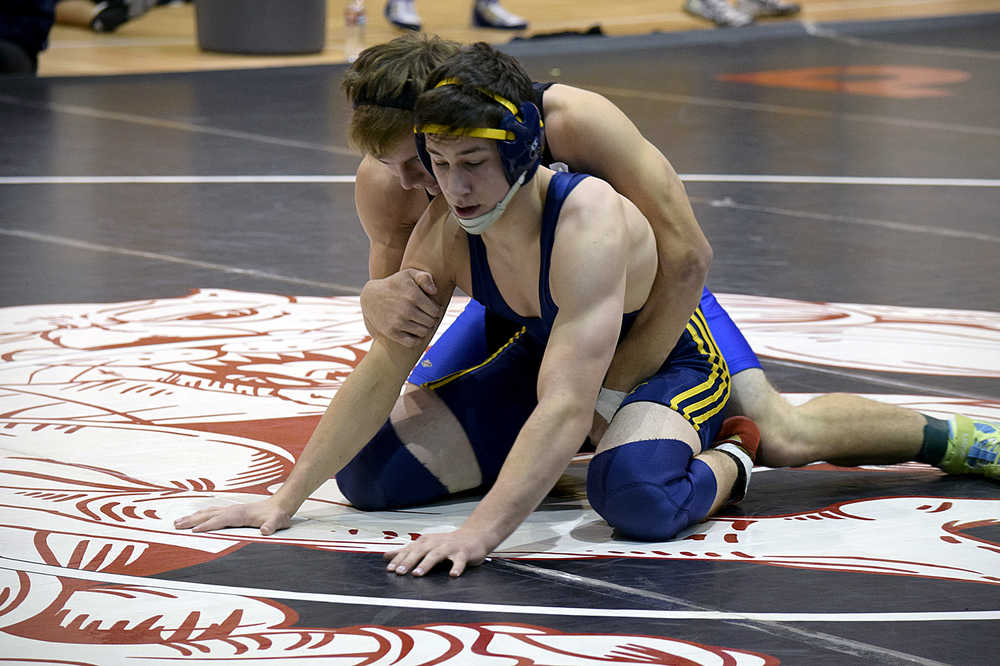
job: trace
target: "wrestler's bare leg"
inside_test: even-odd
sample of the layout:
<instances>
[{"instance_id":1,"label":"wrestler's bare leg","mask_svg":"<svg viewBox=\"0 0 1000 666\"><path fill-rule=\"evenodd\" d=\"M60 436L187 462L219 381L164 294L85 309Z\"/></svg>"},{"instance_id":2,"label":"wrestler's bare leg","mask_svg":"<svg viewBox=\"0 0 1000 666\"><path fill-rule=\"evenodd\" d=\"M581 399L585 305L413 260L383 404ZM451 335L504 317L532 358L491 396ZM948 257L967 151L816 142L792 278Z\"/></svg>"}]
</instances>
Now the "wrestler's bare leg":
<instances>
[{"instance_id":1,"label":"wrestler's bare leg","mask_svg":"<svg viewBox=\"0 0 1000 666\"><path fill-rule=\"evenodd\" d=\"M839 465L888 464L915 460L921 449L926 421L922 414L905 408L848 394L835 393L819 396L802 405L794 406L776 391L760 368L750 368L734 375L730 400L727 406L727 413L745 415L759 426L761 441L756 463L771 467L796 466L822 460Z\"/></svg>"},{"instance_id":2,"label":"wrestler's bare leg","mask_svg":"<svg viewBox=\"0 0 1000 666\"><path fill-rule=\"evenodd\" d=\"M390 420L399 438L410 452L452 493L478 487L482 482L482 475L473 449L463 428L442 399L430 390L407 382L403 393L396 402L390 414Z\"/></svg>"}]
</instances>

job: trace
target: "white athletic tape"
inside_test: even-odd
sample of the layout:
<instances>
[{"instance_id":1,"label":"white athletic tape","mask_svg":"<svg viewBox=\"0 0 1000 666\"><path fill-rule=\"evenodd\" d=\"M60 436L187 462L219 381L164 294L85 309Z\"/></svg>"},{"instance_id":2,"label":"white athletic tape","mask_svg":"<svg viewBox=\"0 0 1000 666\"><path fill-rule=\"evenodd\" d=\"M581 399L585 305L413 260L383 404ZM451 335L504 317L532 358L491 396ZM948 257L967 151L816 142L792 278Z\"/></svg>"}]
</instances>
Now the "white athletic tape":
<instances>
[{"instance_id":1,"label":"white athletic tape","mask_svg":"<svg viewBox=\"0 0 1000 666\"><path fill-rule=\"evenodd\" d=\"M609 389L602 387L599 392L596 405L596 411L604 418L606 422L610 423L614 414L626 396L626 392Z\"/></svg>"}]
</instances>

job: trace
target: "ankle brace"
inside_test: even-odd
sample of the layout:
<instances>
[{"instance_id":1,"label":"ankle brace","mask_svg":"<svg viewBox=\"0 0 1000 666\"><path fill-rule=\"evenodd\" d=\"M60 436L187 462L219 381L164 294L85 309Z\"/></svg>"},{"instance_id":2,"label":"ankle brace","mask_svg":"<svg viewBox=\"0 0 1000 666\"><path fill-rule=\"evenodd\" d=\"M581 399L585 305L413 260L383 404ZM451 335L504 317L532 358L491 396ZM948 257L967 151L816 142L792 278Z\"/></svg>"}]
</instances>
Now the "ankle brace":
<instances>
[{"instance_id":1,"label":"ankle brace","mask_svg":"<svg viewBox=\"0 0 1000 666\"><path fill-rule=\"evenodd\" d=\"M713 449L721 452L733 459L737 466L737 478L733 485L732 491L728 500L729 503L737 503L744 499L748 490L750 477L753 467L753 463L748 454L743 448L732 442L726 442L717 446Z\"/></svg>"},{"instance_id":2,"label":"ankle brace","mask_svg":"<svg viewBox=\"0 0 1000 666\"><path fill-rule=\"evenodd\" d=\"M947 449L950 432L949 422L924 415L926 422L923 431L923 443L917 457L917 461L936 466L940 463Z\"/></svg>"}]
</instances>

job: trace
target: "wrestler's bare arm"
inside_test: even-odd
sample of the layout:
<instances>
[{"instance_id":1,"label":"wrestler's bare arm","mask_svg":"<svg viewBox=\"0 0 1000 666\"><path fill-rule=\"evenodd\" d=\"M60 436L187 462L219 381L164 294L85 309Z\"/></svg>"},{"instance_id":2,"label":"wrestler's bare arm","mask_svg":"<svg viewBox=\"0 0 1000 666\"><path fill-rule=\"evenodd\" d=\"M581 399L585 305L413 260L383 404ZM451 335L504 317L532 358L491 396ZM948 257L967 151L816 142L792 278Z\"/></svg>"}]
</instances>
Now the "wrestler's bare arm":
<instances>
[{"instance_id":1,"label":"wrestler's bare arm","mask_svg":"<svg viewBox=\"0 0 1000 666\"><path fill-rule=\"evenodd\" d=\"M275 495L283 507L292 512L324 481L334 475L356 455L386 421L405 380L429 341L429 336L422 340L424 347L414 348L402 346L384 337L376 337L371 348L337 393L310 439L288 480ZM450 262L453 258L444 244L457 235L445 228L443 216L447 214L445 206L438 205L427 208L416 226L404 257L404 265L428 271L442 286L439 305L444 310L454 288L454 272Z\"/></svg>"},{"instance_id":2,"label":"wrestler's bare arm","mask_svg":"<svg viewBox=\"0 0 1000 666\"><path fill-rule=\"evenodd\" d=\"M191 528L197 532L233 527L260 527L264 535L288 526L291 518L308 496L355 457L387 419L403 384L441 320L437 321L420 348L405 347L383 337L376 337L370 349L333 398L287 479L273 496L252 504L208 508L175 521L177 529ZM429 272L446 288L439 291L440 305L443 311L454 288L454 277L440 244L440 237L429 210L414 232L407 258L413 265Z\"/></svg>"},{"instance_id":3,"label":"wrestler's bare arm","mask_svg":"<svg viewBox=\"0 0 1000 666\"><path fill-rule=\"evenodd\" d=\"M534 510L562 474L590 427L594 403L617 342L626 295L627 257L631 239L621 219L622 209L608 186L600 182L601 194L596 201L583 202L587 197L570 195L579 205L564 204L552 257L550 288L559 308L544 354L537 383L538 404L521 429L494 485L459 530L445 534L425 535L402 550L388 554L392 571L422 575L443 560L452 560L451 575L459 576L467 566L478 564L509 535ZM646 289L655 269L655 254L650 248ZM524 278L536 282L536 274Z\"/></svg>"},{"instance_id":4,"label":"wrestler's bare arm","mask_svg":"<svg viewBox=\"0 0 1000 666\"><path fill-rule=\"evenodd\" d=\"M711 249L695 218L682 183L670 163L657 148L647 141L623 112L601 95L569 86L554 85L545 93L546 129L549 145L555 159L566 162L572 170L600 176L636 205L649 221L656 236L660 265L651 296L643 312L618 350L605 381L606 386L625 391L655 372L675 345L699 301L712 256Z\"/></svg>"},{"instance_id":5,"label":"wrestler's bare arm","mask_svg":"<svg viewBox=\"0 0 1000 666\"><path fill-rule=\"evenodd\" d=\"M365 155L357 171L354 192L356 209L363 229L370 241L369 272L372 279L386 278L400 269L406 245L413 230L428 204L428 198L424 190L405 190L400 186L399 179L373 156Z\"/></svg>"},{"instance_id":6,"label":"wrestler's bare arm","mask_svg":"<svg viewBox=\"0 0 1000 666\"><path fill-rule=\"evenodd\" d=\"M380 335L408 347L419 347L421 340L442 314L434 299L437 288L430 274L411 268L400 271L407 243L416 223L429 204L424 190L403 190L396 175L369 154L363 159L356 176L355 189L355 204L363 228L370 241L369 270L371 280L362 289L361 302L367 328L373 336Z\"/></svg>"}]
</instances>

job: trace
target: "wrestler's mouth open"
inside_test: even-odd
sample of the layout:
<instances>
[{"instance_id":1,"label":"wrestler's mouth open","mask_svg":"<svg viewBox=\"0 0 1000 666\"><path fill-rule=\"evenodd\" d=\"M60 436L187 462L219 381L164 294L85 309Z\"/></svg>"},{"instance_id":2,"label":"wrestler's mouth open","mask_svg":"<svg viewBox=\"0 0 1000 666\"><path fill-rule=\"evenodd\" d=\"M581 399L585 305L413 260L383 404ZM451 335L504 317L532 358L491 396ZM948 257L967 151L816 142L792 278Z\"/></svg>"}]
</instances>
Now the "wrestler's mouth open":
<instances>
[{"instance_id":1,"label":"wrestler's mouth open","mask_svg":"<svg viewBox=\"0 0 1000 666\"><path fill-rule=\"evenodd\" d=\"M464 219L470 218L475 216L480 207L477 204L472 206L455 206L454 211L457 216Z\"/></svg>"}]
</instances>

